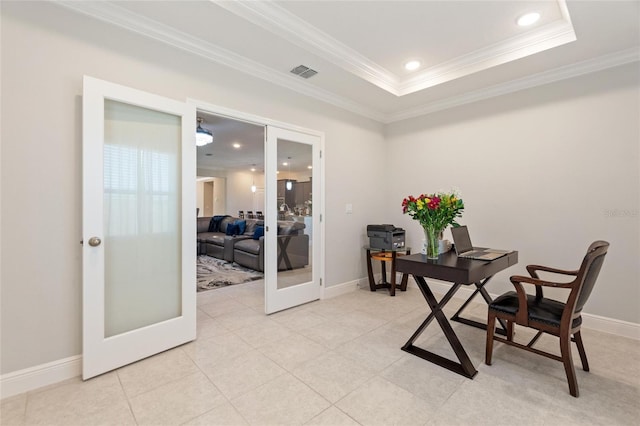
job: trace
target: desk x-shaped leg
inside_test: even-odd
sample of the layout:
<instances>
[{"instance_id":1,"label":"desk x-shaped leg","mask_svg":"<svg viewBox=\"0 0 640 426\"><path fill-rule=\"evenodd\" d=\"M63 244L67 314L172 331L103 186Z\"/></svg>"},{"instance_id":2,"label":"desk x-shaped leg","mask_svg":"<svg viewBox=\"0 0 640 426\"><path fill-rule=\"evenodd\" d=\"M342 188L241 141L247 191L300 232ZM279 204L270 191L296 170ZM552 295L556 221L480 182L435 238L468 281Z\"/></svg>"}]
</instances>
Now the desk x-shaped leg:
<instances>
[{"instance_id":1,"label":"desk x-shaped leg","mask_svg":"<svg viewBox=\"0 0 640 426\"><path fill-rule=\"evenodd\" d=\"M422 358L469 378L473 378L477 374L476 370L458 338L455 333L442 309L453 296L460 287L459 283L453 284L449 291L444 295L442 299L438 302L422 276L413 276L416 281L432 312L427 317L416 331L402 348L402 350ZM430 324L435 317L444 334L457 357L460 362L456 362L421 348L414 346L413 343L422 333L426 327Z\"/></svg>"},{"instance_id":2,"label":"desk x-shaped leg","mask_svg":"<svg viewBox=\"0 0 640 426\"><path fill-rule=\"evenodd\" d=\"M485 288L485 286L492 277L487 277L484 281L475 283L476 289L472 294L451 318L451 320L481 329L486 330L487 324L462 317L460 317L460 313L464 310L478 293L480 294L488 305L493 301ZM506 328L506 323L502 319L498 319L502 329L496 329L496 334L507 335Z\"/></svg>"},{"instance_id":3,"label":"desk x-shaped leg","mask_svg":"<svg viewBox=\"0 0 640 426\"><path fill-rule=\"evenodd\" d=\"M292 265L287 252L287 247L291 241L291 237L287 236L283 237L279 236L277 239L278 247L280 251L278 257L277 264L279 269L281 263L284 262L285 270L293 270Z\"/></svg>"},{"instance_id":4,"label":"desk x-shaped leg","mask_svg":"<svg viewBox=\"0 0 640 426\"><path fill-rule=\"evenodd\" d=\"M458 283L453 284L449 291L444 295L442 299L438 302L422 276L413 276L416 281L432 312L427 316L425 320L401 349L469 378L473 378L477 372L442 309L449 301L462 285ZM413 345L414 341L419 337L434 318L437 320L459 361L453 361ZM462 323L486 330L486 324L460 317L459 315L479 292L487 304L491 303L492 299L484 287L492 277L488 277L483 281L475 283L476 289L455 314L451 319ZM497 329L496 333L506 335L506 324L500 321L503 330Z\"/></svg>"}]
</instances>

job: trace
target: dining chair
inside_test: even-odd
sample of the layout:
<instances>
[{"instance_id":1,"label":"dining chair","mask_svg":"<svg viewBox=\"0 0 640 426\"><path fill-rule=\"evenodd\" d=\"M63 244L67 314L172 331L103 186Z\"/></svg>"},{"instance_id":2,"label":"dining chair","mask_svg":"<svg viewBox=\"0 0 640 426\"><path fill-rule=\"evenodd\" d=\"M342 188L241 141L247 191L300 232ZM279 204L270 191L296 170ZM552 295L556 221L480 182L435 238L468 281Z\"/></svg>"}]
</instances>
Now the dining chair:
<instances>
[{"instance_id":1,"label":"dining chair","mask_svg":"<svg viewBox=\"0 0 640 426\"><path fill-rule=\"evenodd\" d=\"M579 269L571 271L538 265L528 265L526 268L531 277L515 275L509 278L516 290L505 293L489 304L488 314L485 364L491 365L494 340L556 360L563 363L571 396L579 397L578 386L571 351L571 341L576 344L584 371L590 371L580 332L582 321L581 312L592 291L610 244L605 241L595 241L590 245ZM559 337L561 356L532 347L543 333ZM538 331L527 345L513 341L514 324L532 328ZM565 303L543 296L543 287L570 289ZM576 277L570 282L558 282L540 278L537 272L543 272ZM495 335L496 318L506 322L506 339ZM527 294L523 284L531 284L535 286L535 295Z\"/></svg>"}]
</instances>

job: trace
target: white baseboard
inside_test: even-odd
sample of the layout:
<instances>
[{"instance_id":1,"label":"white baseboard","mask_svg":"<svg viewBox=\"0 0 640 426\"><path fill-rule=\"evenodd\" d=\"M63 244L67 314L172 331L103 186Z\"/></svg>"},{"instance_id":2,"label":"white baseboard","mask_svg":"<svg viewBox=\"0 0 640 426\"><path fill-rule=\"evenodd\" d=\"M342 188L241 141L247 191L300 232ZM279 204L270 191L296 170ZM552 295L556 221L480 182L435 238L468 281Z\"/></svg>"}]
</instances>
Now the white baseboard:
<instances>
[{"instance_id":1,"label":"white baseboard","mask_svg":"<svg viewBox=\"0 0 640 426\"><path fill-rule=\"evenodd\" d=\"M17 371L5 374L0 377L0 398L3 399L35 389L79 376L82 369L82 355L78 355Z\"/></svg>"},{"instance_id":2,"label":"white baseboard","mask_svg":"<svg viewBox=\"0 0 640 426\"><path fill-rule=\"evenodd\" d=\"M335 297L357 290L360 279L351 281L332 286L324 288L323 299L327 299Z\"/></svg>"},{"instance_id":3,"label":"white baseboard","mask_svg":"<svg viewBox=\"0 0 640 426\"><path fill-rule=\"evenodd\" d=\"M582 313L583 321L583 327L590 329L608 333L636 340L640 340L640 324L614 319L586 313Z\"/></svg>"},{"instance_id":4,"label":"white baseboard","mask_svg":"<svg viewBox=\"0 0 640 426\"><path fill-rule=\"evenodd\" d=\"M82 367L82 355L78 355L36 366L21 370L5 374L0 376L0 399L6 398L52 384L77 377L81 375ZM339 296L357 290L360 279L325 288L323 294L323 298L330 298Z\"/></svg>"},{"instance_id":5,"label":"white baseboard","mask_svg":"<svg viewBox=\"0 0 640 426\"><path fill-rule=\"evenodd\" d=\"M76 377L81 375L82 355L76 355L68 358L13 372L0 376L0 398L6 398L38 388ZM640 340L640 324L623 321L591 314L583 313L584 327L590 329L608 333L623 337ZM363 278L324 288L323 299L333 298L357 290L360 285L368 285L368 278ZM431 280L430 284L433 291L442 294L446 293L450 288L450 284L443 283ZM460 289L453 298L465 300L472 294L473 290L465 287ZM418 288L414 280L409 280L408 286ZM491 294L492 298L498 296Z\"/></svg>"}]
</instances>

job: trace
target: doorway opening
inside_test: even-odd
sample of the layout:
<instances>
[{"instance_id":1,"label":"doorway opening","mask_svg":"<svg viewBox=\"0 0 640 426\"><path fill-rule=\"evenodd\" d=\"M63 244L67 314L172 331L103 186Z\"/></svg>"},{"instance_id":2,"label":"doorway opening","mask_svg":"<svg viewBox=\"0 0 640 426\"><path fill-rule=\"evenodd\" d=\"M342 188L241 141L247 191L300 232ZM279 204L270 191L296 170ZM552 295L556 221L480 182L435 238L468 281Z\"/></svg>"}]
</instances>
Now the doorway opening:
<instances>
[{"instance_id":1,"label":"doorway opening","mask_svg":"<svg viewBox=\"0 0 640 426\"><path fill-rule=\"evenodd\" d=\"M223 288L253 283L255 287L263 277L263 267L253 246L259 245L259 240L253 238L259 227L264 227L263 215L264 197L264 148L265 130L263 126L209 113L205 111L197 111L197 119L200 127L213 135L213 142L197 147L196 162L196 193L198 218L197 247L197 288L199 293L218 291ZM250 239L251 241L235 246L239 242ZM215 298L215 293L203 298ZM248 253L243 252L243 247L247 247Z\"/></svg>"},{"instance_id":2,"label":"doorway opening","mask_svg":"<svg viewBox=\"0 0 640 426\"><path fill-rule=\"evenodd\" d=\"M216 247L211 238L205 245L199 232L198 242L199 251L264 274L260 306L268 314L322 298L321 275L324 263L321 247L322 241L322 165L320 160L324 138L322 133L196 101L191 101L198 111L202 127L213 134L214 143L198 148L197 176L202 179L221 178L225 184L213 183L214 203L213 218L223 216L222 229L231 222L241 222L240 227L246 227L244 234L232 237L225 235L227 248ZM224 191L224 210L216 210L215 206L220 194L220 190ZM198 217L200 231L205 228L207 217ZM200 293L198 300L208 300L216 296ZM247 131L254 139L243 137L239 132ZM254 228L259 228L259 235L254 233ZM257 307L257 288L255 295ZM258 280L251 285L257 286Z\"/></svg>"}]
</instances>

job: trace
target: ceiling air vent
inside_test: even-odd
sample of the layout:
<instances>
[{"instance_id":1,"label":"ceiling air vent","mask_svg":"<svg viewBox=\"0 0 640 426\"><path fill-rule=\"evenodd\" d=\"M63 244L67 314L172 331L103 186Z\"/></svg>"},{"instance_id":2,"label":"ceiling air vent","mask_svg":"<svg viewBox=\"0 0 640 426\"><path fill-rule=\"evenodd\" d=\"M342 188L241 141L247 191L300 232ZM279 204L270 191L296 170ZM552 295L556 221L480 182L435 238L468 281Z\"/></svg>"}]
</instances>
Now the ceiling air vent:
<instances>
[{"instance_id":1,"label":"ceiling air vent","mask_svg":"<svg viewBox=\"0 0 640 426\"><path fill-rule=\"evenodd\" d=\"M291 70L291 73L295 74L306 79L311 77L317 74L317 71L314 70L308 67L303 65L299 65Z\"/></svg>"}]
</instances>

